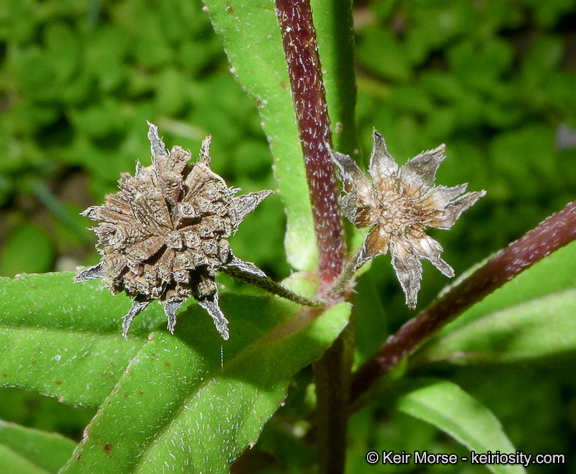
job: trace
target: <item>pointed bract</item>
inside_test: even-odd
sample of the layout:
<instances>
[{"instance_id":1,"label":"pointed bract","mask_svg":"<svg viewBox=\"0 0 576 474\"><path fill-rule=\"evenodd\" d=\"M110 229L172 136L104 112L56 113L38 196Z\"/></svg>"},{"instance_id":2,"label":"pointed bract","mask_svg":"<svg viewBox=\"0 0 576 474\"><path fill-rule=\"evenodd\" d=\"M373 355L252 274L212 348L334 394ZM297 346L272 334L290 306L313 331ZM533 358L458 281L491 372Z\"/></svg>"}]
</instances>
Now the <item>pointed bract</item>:
<instances>
[{"instance_id":1,"label":"pointed bract","mask_svg":"<svg viewBox=\"0 0 576 474\"><path fill-rule=\"evenodd\" d=\"M434 185L437 169L445 157L445 145L422 153L410 160L400 168L388 151L382 135L374 129L374 145L369 167L372 184L347 155L331 152L332 158L336 164L346 194L340 200L344 214L357 228L372 227L352 264L354 272L372 258L386 253L390 250L393 267L406 297L406 304L412 308L416 306L422 273L421 258L427 259L446 276L454 277L454 270L441 258L442 246L424 233L427 227L450 229L463 212L485 195L485 191L466 193L467 184L448 188Z\"/></svg>"},{"instance_id":2,"label":"pointed bract","mask_svg":"<svg viewBox=\"0 0 576 474\"><path fill-rule=\"evenodd\" d=\"M123 325L122 323L123 332L122 334L124 338L126 338L133 319L145 309L151 301L144 300L140 300L136 299L133 302L130 310L128 314L124 316Z\"/></svg>"},{"instance_id":3,"label":"pointed bract","mask_svg":"<svg viewBox=\"0 0 576 474\"><path fill-rule=\"evenodd\" d=\"M234 217L233 222L234 232L238 226L245 218L249 214L267 197L274 192L270 190L261 190L263 191L254 192L232 198L231 203L231 211Z\"/></svg>"},{"instance_id":4,"label":"pointed bract","mask_svg":"<svg viewBox=\"0 0 576 474\"><path fill-rule=\"evenodd\" d=\"M230 270L234 269L246 275L252 275L259 278L267 278L267 276L262 270L252 263L240 259L230 251L230 260L227 264L222 266L223 269Z\"/></svg>"},{"instance_id":5,"label":"pointed bract","mask_svg":"<svg viewBox=\"0 0 576 474\"><path fill-rule=\"evenodd\" d=\"M177 312L183 303L184 300L179 298L175 298L171 300L164 302L163 306L165 314L168 320L167 328L169 332L173 334L177 320L176 315Z\"/></svg>"},{"instance_id":6,"label":"pointed bract","mask_svg":"<svg viewBox=\"0 0 576 474\"><path fill-rule=\"evenodd\" d=\"M208 312L213 319L215 325L222 338L225 340L229 340L228 320L226 319L219 306L219 301L218 294L216 293L210 298L202 298L198 300L198 304Z\"/></svg>"},{"instance_id":7,"label":"pointed bract","mask_svg":"<svg viewBox=\"0 0 576 474\"><path fill-rule=\"evenodd\" d=\"M347 155L335 152L329 149L330 154L333 161L338 167L340 176L343 183L347 186L355 182L363 179L364 175L353 160Z\"/></svg>"},{"instance_id":8,"label":"pointed bract","mask_svg":"<svg viewBox=\"0 0 576 474\"><path fill-rule=\"evenodd\" d=\"M149 127L148 136L151 146L151 152L153 161L157 155L168 155L165 144L159 136L158 131L158 127L151 123L147 121Z\"/></svg>"},{"instance_id":9,"label":"pointed bract","mask_svg":"<svg viewBox=\"0 0 576 474\"><path fill-rule=\"evenodd\" d=\"M374 142L373 149L370 159L369 170L372 177L375 183L378 183L382 180L395 175L398 170L398 166L393 157L389 154L383 136L375 129L373 129L373 138Z\"/></svg>"},{"instance_id":10,"label":"pointed bract","mask_svg":"<svg viewBox=\"0 0 576 474\"><path fill-rule=\"evenodd\" d=\"M441 145L433 150L423 152L410 160L400 169L399 175L399 179L410 186L420 186L427 189L434 183L436 172L440 164L445 158L445 145Z\"/></svg>"},{"instance_id":11,"label":"pointed bract","mask_svg":"<svg viewBox=\"0 0 576 474\"><path fill-rule=\"evenodd\" d=\"M82 271L74 278L74 282L80 282L85 281L102 278L104 277L105 273L104 267L102 261L96 265L88 268Z\"/></svg>"}]
</instances>

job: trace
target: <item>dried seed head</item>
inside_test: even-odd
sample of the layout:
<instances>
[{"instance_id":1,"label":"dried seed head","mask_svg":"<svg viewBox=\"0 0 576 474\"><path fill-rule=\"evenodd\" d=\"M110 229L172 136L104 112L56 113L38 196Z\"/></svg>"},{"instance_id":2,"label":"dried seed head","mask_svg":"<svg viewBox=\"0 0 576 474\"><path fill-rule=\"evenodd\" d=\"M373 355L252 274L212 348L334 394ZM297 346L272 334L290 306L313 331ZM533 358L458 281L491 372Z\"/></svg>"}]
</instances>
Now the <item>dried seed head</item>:
<instances>
[{"instance_id":1,"label":"dried seed head","mask_svg":"<svg viewBox=\"0 0 576 474\"><path fill-rule=\"evenodd\" d=\"M369 167L372 183L363 173L349 156L331 151L332 158L337 166L345 193L340 199L344 215L358 228L371 227L353 265L354 271L369 260L390 250L394 269L406 296L406 304L413 309L416 305L422 272L420 259L426 258L447 277L454 277L454 270L441 258L442 246L424 232L427 226L442 229L450 229L463 212L485 195L485 191L465 193L468 184L448 188L434 185L436 171L445 157L443 144L433 150L424 152L413 158L400 168L388 151L382 135L375 129L373 133L374 144Z\"/></svg>"},{"instance_id":2,"label":"dried seed head","mask_svg":"<svg viewBox=\"0 0 576 474\"><path fill-rule=\"evenodd\" d=\"M210 136L203 141L199 159L195 164L189 163L191 154L177 145L169 152L158 135L157 127L148 122L153 164L144 168L137 162L135 176L122 172L119 182L120 193L106 196L105 205L87 208L82 214L99 223L94 230L98 237L98 249L102 257L100 263L83 271L75 278L76 283L101 277L114 295L124 291L135 300L124 320L123 333L125 337L133 319L153 300L157 300L163 305L168 321L168 329L173 332L176 321L176 313L185 300L193 296L211 315L220 334L227 340L229 336L226 319L219 308L215 276L221 267L239 265L240 260L230 250L227 238L235 233L242 220L272 192L267 190L236 196L238 189L229 188L223 179L210 169Z\"/></svg>"}]
</instances>

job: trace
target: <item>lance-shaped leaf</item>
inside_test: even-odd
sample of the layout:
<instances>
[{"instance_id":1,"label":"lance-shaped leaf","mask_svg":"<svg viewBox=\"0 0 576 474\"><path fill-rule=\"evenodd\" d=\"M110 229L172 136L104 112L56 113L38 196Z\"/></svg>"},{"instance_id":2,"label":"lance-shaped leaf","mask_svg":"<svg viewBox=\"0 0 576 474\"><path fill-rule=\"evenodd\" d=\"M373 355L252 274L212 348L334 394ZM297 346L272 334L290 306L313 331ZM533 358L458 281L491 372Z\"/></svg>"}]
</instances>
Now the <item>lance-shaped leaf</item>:
<instances>
[{"instance_id":1,"label":"lance-shaped leaf","mask_svg":"<svg viewBox=\"0 0 576 474\"><path fill-rule=\"evenodd\" d=\"M85 432L85 437L62 472L84 472L98 470L133 472L157 472L165 469L194 472L228 472L231 464L247 447L255 444L264 424L283 402L291 375L320 356L332 343L347 323L350 307L346 302L333 307L322 314L279 299L223 294L221 304L234 334L223 349L223 357L221 361L221 341L210 328L210 322L200 316L201 310L195 306L181 318L175 338L164 331L155 331L136 356Z\"/></svg>"},{"instance_id":2,"label":"lance-shaped leaf","mask_svg":"<svg viewBox=\"0 0 576 474\"><path fill-rule=\"evenodd\" d=\"M164 318L160 307L155 305L134 322L130 336L127 340L122 337L120 330L122 315L127 313L132 301L124 295L114 296L103 287L100 282L89 282L83 285L72 284L73 272L38 275L22 275L15 279L0 278L0 369L4 386L20 387L58 398L61 402L73 405L98 406L110 392L132 359L147 340L147 336Z\"/></svg>"},{"instance_id":3,"label":"lance-shaped leaf","mask_svg":"<svg viewBox=\"0 0 576 474\"><path fill-rule=\"evenodd\" d=\"M56 433L50 433L17 425L0 420L0 471L8 473L13 472L26 473L30 472L47 473L56 473L65 463L72 453L76 446L75 442Z\"/></svg>"},{"instance_id":4,"label":"lance-shaped leaf","mask_svg":"<svg viewBox=\"0 0 576 474\"><path fill-rule=\"evenodd\" d=\"M572 243L552 254L524 272L463 314L424 346L414 357L414 363L419 364L443 360L458 364L493 363L508 363L531 360L543 357L572 355L576 353L576 321L574 317L576 306L575 276L572 270L576 265L576 243Z\"/></svg>"},{"instance_id":5,"label":"lance-shaped leaf","mask_svg":"<svg viewBox=\"0 0 576 474\"><path fill-rule=\"evenodd\" d=\"M500 423L491 411L452 382L431 380L423 382L416 388L397 399L396 408L402 412L432 424L449 435L472 451L478 453L497 452L515 454L516 450L504 432ZM522 473L526 472L518 460L518 464L494 463L489 463L485 466L492 472L500 474Z\"/></svg>"}]
</instances>

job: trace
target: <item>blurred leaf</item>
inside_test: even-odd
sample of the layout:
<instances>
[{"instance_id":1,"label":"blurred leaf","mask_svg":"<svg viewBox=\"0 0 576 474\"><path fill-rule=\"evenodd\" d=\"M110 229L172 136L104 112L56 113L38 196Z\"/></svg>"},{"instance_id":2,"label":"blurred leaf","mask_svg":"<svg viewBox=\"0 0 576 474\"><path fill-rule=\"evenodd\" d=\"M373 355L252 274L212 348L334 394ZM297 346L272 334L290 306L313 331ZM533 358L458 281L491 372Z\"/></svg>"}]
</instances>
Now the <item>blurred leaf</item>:
<instances>
[{"instance_id":1,"label":"blurred leaf","mask_svg":"<svg viewBox=\"0 0 576 474\"><path fill-rule=\"evenodd\" d=\"M549 99L552 105L564 116L574 124L576 121L576 88L573 86L576 80L576 73L561 73L557 72L549 75L544 86L545 90L548 94Z\"/></svg>"},{"instance_id":2,"label":"blurred leaf","mask_svg":"<svg viewBox=\"0 0 576 474\"><path fill-rule=\"evenodd\" d=\"M576 352L576 322L573 317L576 307L576 275L571 270L576 264L576 243L572 243L556 252L524 272L466 312L423 347L415 356L418 363L442 360L463 364L478 363L506 363Z\"/></svg>"},{"instance_id":3,"label":"blurred leaf","mask_svg":"<svg viewBox=\"0 0 576 474\"><path fill-rule=\"evenodd\" d=\"M56 67L52 64L48 55L44 54L43 50L36 46L32 46L24 50L13 50L13 56L9 57L12 61L11 64L14 69L13 74L25 96L37 101L52 101L58 98L63 89L62 85L59 81L59 74Z\"/></svg>"},{"instance_id":4,"label":"blurred leaf","mask_svg":"<svg viewBox=\"0 0 576 474\"><path fill-rule=\"evenodd\" d=\"M426 115L433 112L434 108L431 100L427 93L420 88L407 86L398 86L390 89L389 94L389 98L386 105L400 110L418 115Z\"/></svg>"},{"instance_id":5,"label":"blurred leaf","mask_svg":"<svg viewBox=\"0 0 576 474\"><path fill-rule=\"evenodd\" d=\"M484 103L484 111L486 122L488 125L498 129L510 129L519 125L520 125L525 117L525 113L522 109L509 104L499 104L493 101L488 101Z\"/></svg>"},{"instance_id":6,"label":"blurred leaf","mask_svg":"<svg viewBox=\"0 0 576 474\"><path fill-rule=\"evenodd\" d=\"M520 129L501 133L491 141L489 150L493 173L501 179L505 179L511 187L514 194L526 198L532 198L542 192L544 183L551 185L556 182L558 174L556 156L554 131L546 125L540 124L526 125Z\"/></svg>"},{"instance_id":7,"label":"blurred leaf","mask_svg":"<svg viewBox=\"0 0 576 474\"><path fill-rule=\"evenodd\" d=\"M96 102L82 109L71 109L69 113L69 117L72 124L76 131L96 139L105 139L124 131L126 126L125 114L119 102L111 98L107 98L100 102Z\"/></svg>"},{"instance_id":8,"label":"blurred leaf","mask_svg":"<svg viewBox=\"0 0 576 474\"><path fill-rule=\"evenodd\" d=\"M437 427L476 453L496 452L509 453L515 453L516 449L503 431L500 422L489 410L455 384L445 381L430 381L422 383L419 387L400 397L395 407L400 411L425 421ZM526 472L521 465L487 464L486 468L495 473L521 473Z\"/></svg>"},{"instance_id":9,"label":"blurred leaf","mask_svg":"<svg viewBox=\"0 0 576 474\"><path fill-rule=\"evenodd\" d=\"M126 62L126 58L131 51L134 44L130 34L127 30L116 24L104 24L94 32L87 40L85 55L86 68L98 81L100 89L104 91L110 91L117 87L127 78L129 71Z\"/></svg>"},{"instance_id":10,"label":"blurred leaf","mask_svg":"<svg viewBox=\"0 0 576 474\"><path fill-rule=\"evenodd\" d=\"M481 3L472 4L478 13L478 17L475 18L473 34L478 38L489 36L501 30L512 30L521 26L526 20L523 8L522 3L497 0L485 0Z\"/></svg>"},{"instance_id":11,"label":"blurred leaf","mask_svg":"<svg viewBox=\"0 0 576 474\"><path fill-rule=\"evenodd\" d=\"M6 446L0 445L0 466L9 466L9 469L8 473L21 474L46 474L47 471L38 467L33 463L22 456L16 453Z\"/></svg>"},{"instance_id":12,"label":"blurred leaf","mask_svg":"<svg viewBox=\"0 0 576 474\"><path fill-rule=\"evenodd\" d=\"M354 309L357 319L356 326L356 342L355 365L359 365L376 352L386 339L389 334L388 323L379 293L375 289L370 272L367 272L360 277L355 288L354 303Z\"/></svg>"},{"instance_id":13,"label":"blurred leaf","mask_svg":"<svg viewBox=\"0 0 576 474\"><path fill-rule=\"evenodd\" d=\"M424 70L420 76L421 86L425 88L434 96L440 100L453 102L460 100L467 94L461 83L452 75L446 72L442 72L431 70Z\"/></svg>"},{"instance_id":14,"label":"blurred leaf","mask_svg":"<svg viewBox=\"0 0 576 474\"><path fill-rule=\"evenodd\" d=\"M61 22L55 22L48 25L44 32L44 42L47 49L46 54L49 60L57 74L58 81L64 83L71 79L77 68L80 56L80 46L78 40L78 36L72 28L65 23Z\"/></svg>"},{"instance_id":15,"label":"blurred leaf","mask_svg":"<svg viewBox=\"0 0 576 474\"><path fill-rule=\"evenodd\" d=\"M4 41L11 40L18 44L28 43L33 37L38 20L34 12L36 5L36 0L6 0L0 3L0 38Z\"/></svg>"},{"instance_id":16,"label":"blurred leaf","mask_svg":"<svg viewBox=\"0 0 576 474\"><path fill-rule=\"evenodd\" d=\"M571 12L574 8L574 0L549 0L545 5L541 2L537 0L524 0L525 4L529 7L533 9L538 24L543 27L550 27L555 25L561 15Z\"/></svg>"},{"instance_id":17,"label":"blurred leaf","mask_svg":"<svg viewBox=\"0 0 576 474\"><path fill-rule=\"evenodd\" d=\"M157 75L156 100L157 104L156 113L174 117L178 116L185 112L190 103L190 97L187 91L187 78L177 70L171 68L167 68Z\"/></svg>"},{"instance_id":18,"label":"blurred leaf","mask_svg":"<svg viewBox=\"0 0 576 474\"><path fill-rule=\"evenodd\" d=\"M546 77L554 70L558 67L564 54L564 48L562 39L554 36L542 36L534 38L530 48L522 62L522 74L523 80L531 84L541 84Z\"/></svg>"},{"instance_id":19,"label":"blurred leaf","mask_svg":"<svg viewBox=\"0 0 576 474\"><path fill-rule=\"evenodd\" d=\"M238 176L253 176L267 172L270 166L269 154L270 154L269 148L265 141L247 138L238 143L235 153L235 158L232 163Z\"/></svg>"},{"instance_id":20,"label":"blurred leaf","mask_svg":"<svg viewBox=\"0 0 576 474\"><path fill-rule=\"evenodd\" d=\"M0 253L0 275L9 276L13 276L19 273L39 273L47 271L51 266L54 256L54 248L52 243L42 228L36 225L28 224L15 231L5 243Z\"/></svg>"},{"instance_id":21,"label":"blurred leaf","mask_svg":"<svg viewBox=\"0 0 576 474\"><path fill-rule=\"evenodd\" d=\"M264 424L283 402L290 377L317 358L329 347L347 323L350 307L345 303L335 306L318 317L293 305L279 300L228 294L221 299L223 311L230 321L231 337L223 348L223 363L220 358L221 341L205 311L196 306L180 319L174 337L166 331L155 331L136 356L86 431L87 434L62 472L83 472L97 470L156 472L168 466L175 470L193 470L199 472L228 472L230 464L248 447L255 445Z\"/></svg>"},{"instance_id":22,"label":"blurred leaf","mask_svg":"<svg viewBox=\"0 0 576 474\"><path fill-rule=\"evenodd\" d=\"M410 78L412 73L410 60L402 45L394 36L391 32L380 27L372 26L367 26L358 32L357 49L357 55L362 64L383 78L393 81L405 81Z\"/></svg>"},{"instance_id":23,"label":"blurred leaf","mask_svg":"<svg viewBox=\"0 0 576 474\"><path fill-rule=\"evenodd\" d=\"M437 1L433 2L411 2L407 4L407 14L408 20L413 25L406 33L406 49L412 60L417 63L421 63L431 51L437 50L455 37L465 34L473 30L477 23L477 14L472 3L464 1Z\"/></svg>"},{"instance_id":24,"label":"blurred leaf","mask_svg":"<svg viewBox=\"0 0 576 474\"><path fill-rule=\"evenodd\" d=\"M56 473L65 463L72 453L76 446L75 442L55 433L49 433L20 426L0 420L0 447L11 450L14 455L27 460L35 466L35 470L15 470L14 460L10 460L7 464L5 457L0 455L0 468L4 473L13 472L47 472Z\"/></svg>"},{"instance_id":25,"label":"blurred leaf","mask_svg":"<svg viewBox=\"0 0 576 474\"><path fill-rule=\"evenodd\" d=\"M507 71L512 62L513 56L513 51L510 44L499 38L493 37L477 43L470 41L464 41L450 48L448 52L448 61L451 69L461 82L476 90L485 92L489 92L501 74Z\"/></svg>"},{"instance_id":26,"label":"blurred leaf","mask_svg":"<svg viewBox=\"0 0 576 474\"><path fill-rule=\"evenodd\" d=\"M137 62L154 69L164 67L171 63L174 59L174 52L168 40L165 28L160 17L157 13L156 9L150 7L144 2L134 2L137 5L136 10L135 21L133 33L139 35L139 40L135 52L135 57Z\"/></svg>"},{"instance_id":27,"label":"blurred leaf","mask_svg":"<svg viewBox=\"0 0 576 474\"><path fill-rule=\"evenodd\" d=\"M56 106L43 104L35 101L21 100L16 103L12 112L12 126L16 129L13 133L35 134L41 129L55 123L59 116L59 112Z\"/></svg>"}]
</instances>

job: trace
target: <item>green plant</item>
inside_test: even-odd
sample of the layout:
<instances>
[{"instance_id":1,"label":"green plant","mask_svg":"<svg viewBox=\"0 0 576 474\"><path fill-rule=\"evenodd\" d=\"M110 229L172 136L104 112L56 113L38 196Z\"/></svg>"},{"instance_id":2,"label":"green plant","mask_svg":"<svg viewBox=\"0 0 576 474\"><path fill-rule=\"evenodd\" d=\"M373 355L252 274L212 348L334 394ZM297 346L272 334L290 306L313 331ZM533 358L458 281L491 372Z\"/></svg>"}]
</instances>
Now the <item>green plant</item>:
<instances>
[{"instance_id":1,"label":"green plant","mask_svg":"<svg viewBox=\"0 0 576 474\"><path fill-rule=\"evenodd\" d=\"M226 472L235 460L237 468L253 472L256 465L270 463L272 469L305 470L319 463L321 472L362 469L367 451L422 451L432 444L432 430L403 416L422 420L448 434L470 451L513 453L516 449L490 409L458 385L458 374L443 374L441 362L470 366L507 364L564 357L572 363L575 348L573 276L575 215L573 203L505 249L467 272L386 341L388 323L392 329L395 321L381 310L381 293L371 287L378 261L358 281L355 294L346 289L344 300L332 287L346 263L344 232L337 203L338 189L326 143L331 142L327 109L333 125L333 149L352 155L357 151L351 4L324 0L314 2L315 34L307 0L262 5L208 0L205 7L229 57L234 74L250 96L255 98L273 155L277 184L287 216L286 257L295 273L284 282L296 293L324 300L325 309L306 308L253 290L221 292L221 307L230 324L230 340L223 343L203 311L194 304L181 312L174 336L166 331L162 309L154 304L134 320L127 340L122 338L118 320L130 310L130 298L109 295L98 281L74 285L72 272L22 276L0 280L1 370L5 385L24 388L57 398L65 404L98 407L79 444L22 426L3 424L0 429L4 462L21 470L70 471L147 471L178 470ZM492 89L495 79L509 62L505 47L496 42L480 50L465 42L448 55L457 73L464 75L462 61L476 51L488 66L471 83L453 84L451 76L424 74L419 85L392 86L393 105L414 109L425 118L432 137L441 126L467 127L460 122L462 101L475 100L456 90L464 84L482 97L494 95L488 115L493 125L515 119L498 107L512 98ZM406 55L394 38L384 34L390 55L375 69L391 81L411 76L406 60L417 62L443 41L432 27L425 42L407 40L413 55ZM108 100L99 108L70 112L71 121L85 124L85 132L107 137L128 126L129 120L116 117L122 108ZM382 112L387 128L407 133L386 133L391 148L396 138L410 151L421 149L411 118L392 126L393 112ZM390 426L402 427L401 444L394 445L386 434L366 432L372 425L362 417L376 418L379 412L394 413ZM140 53L154 68L172 53L160 33ZM525 129L495 138L493 156L513 152ZM425 84L441 81L447 107L440 112L430 107ZM457 19L449 35L463 34L470 14L465 7L451 11ZM536 124L527 134L537 143L546 142L549 133ZM350 228L348 249L360 247L363 236ZM164 72L159 82L171 84L182 84L176 72ZM519 465L488 465L494 472L523 471ZM353 434L347 462L346 428L350 417L360 410L351 420ZM361 40L359 50L368 66L375 56ZM119 170L99 169L90 153L89 166L116 179ZM166 113L178 114L179 102L165 97ZM225 147L213 151L214 164L225 155ZM207 110L216 126L222 114ZM252 245L237 254L249 260ZM50 37L59 38L66 27L59 27ZM322 70L315 55L316 32ZM298 89L307 73L309 89ZM460 456L467 454L447 442L448 447ZM75 150L91 149L88 140ZM370 86L363 77L359 88ZM313 375L305 368L313 362ZM145 105L135 116L147 113ZM257 235L259 245L267 236Z\"/></svg>"}]
</instances>

